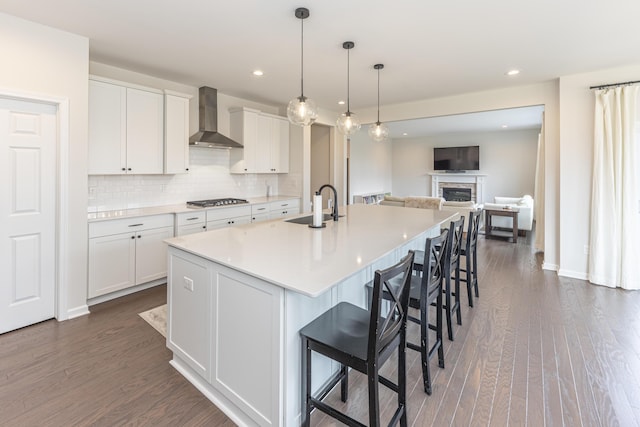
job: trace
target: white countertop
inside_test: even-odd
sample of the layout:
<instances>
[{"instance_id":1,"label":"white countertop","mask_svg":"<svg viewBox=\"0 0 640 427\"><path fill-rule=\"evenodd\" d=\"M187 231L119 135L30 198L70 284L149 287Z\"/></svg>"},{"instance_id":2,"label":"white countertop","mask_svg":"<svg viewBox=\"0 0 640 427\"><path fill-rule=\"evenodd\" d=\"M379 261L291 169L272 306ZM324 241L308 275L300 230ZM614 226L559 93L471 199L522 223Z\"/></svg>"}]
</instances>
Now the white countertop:
<instances>
[{"instance_id":1,"label":"white countertop","mask_svg":"<svg viewBox=\"0 0 640 427\"><path fill-rule=\"evenodd\" d=\"M326 228L312 229L306 225L287 222L281 219L225 228L167 239L169 245L243 272L287 289L312 297L317 296L404 244L428 230L450 219L455 212L374 205L355 204L339 208L340 215L346 215L337 221L326 221Z\"/></svg>"},{"instance_id":2,"label":"white countertop","mask_svg":"<svg viewBox=\"0 0 640 427\"><path fill-rule=\"evenodd\" d=\"M88 221L91 222L123 218L129 218L141 216L167 214L173 214L191 211L215 209L222 209L234 206L243 206L247 204L219 206L221 207L191 208L193 207L187 207L186 202L181 204L147 207L128 209L113 210L94 212L88 213ZM247 198L249 204L265 203L299 198L298 196L277 195L279 196L261 197Z\"/></svg>"}]
</instances>

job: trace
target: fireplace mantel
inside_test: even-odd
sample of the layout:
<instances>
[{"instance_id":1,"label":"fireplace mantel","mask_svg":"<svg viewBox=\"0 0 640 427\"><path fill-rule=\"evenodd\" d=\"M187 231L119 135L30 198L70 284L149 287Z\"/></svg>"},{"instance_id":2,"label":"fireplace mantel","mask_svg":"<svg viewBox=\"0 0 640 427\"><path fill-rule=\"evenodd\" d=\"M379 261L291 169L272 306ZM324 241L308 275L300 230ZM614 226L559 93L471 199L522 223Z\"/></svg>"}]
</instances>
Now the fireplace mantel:
<instances>
[{"instance_id":1,"label":"fireplace mantel","mask_svg":"<svg viewBox=\"0 0 640 427\"><path fill-rule=\"evenodd\" d=\"M441 188L447 184L468 184L470 188L472 188L475 195L475 202L480 204L484 202L484 189L486 174L468 173L452 173L430 172L431 180L431 196L436 197L441 196L440 193Z\"/></svg>"}]
</instances>

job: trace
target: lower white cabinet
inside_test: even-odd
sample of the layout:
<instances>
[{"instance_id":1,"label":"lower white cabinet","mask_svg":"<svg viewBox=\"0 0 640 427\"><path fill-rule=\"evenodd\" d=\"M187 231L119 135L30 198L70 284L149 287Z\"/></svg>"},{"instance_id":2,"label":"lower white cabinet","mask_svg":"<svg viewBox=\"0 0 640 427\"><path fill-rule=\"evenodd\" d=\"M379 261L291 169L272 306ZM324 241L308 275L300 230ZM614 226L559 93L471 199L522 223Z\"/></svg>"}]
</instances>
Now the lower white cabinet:
<instances>
[{"instance_id":1,"label":"lower white cabinet","mask_svg":"<svg viewBox=\"0 0 640 427\"><path fill-rule=\"evenodd\" d=\"M195 211L193 212L189 212L176 214L175 230L175 235L178 236L186 235L206 231L206 211Z\"/></svg>"},{"instance_id":2,"label":"lower white cabinet","mask_svg":"<svg viewBox=\"0 0 640 427\"><path fill-rule=\"evenodd\" d=\"M166 277L167 273L167 246L163 240L174 236L173 214L94 222L89 224L88 297L93 298Z\"/></svg>"},{"instance_id":3,"label":"lower white cabinet","mask_svg":"<svg viewBox=\"0 0 640 427\"><path fill-rule=\"evenodd\" d=\"M272 219L294 215L299 214L300 212L300 206L299 199L289 199L270 203L270 218Z\"/></svg>"},{"instance_id":4,"label":"lower white cabinet","mask_svg":"<svg viewBox=\"0 0 640 427\"><path fill-rule=\"evenodd\" d=\"M251 222L251 205L243 205L239 206L235 206L208 210L206 214L207 222L206 221L207 230L210 230L235 225L247 224Z\"/></svg>"}]
</instances>

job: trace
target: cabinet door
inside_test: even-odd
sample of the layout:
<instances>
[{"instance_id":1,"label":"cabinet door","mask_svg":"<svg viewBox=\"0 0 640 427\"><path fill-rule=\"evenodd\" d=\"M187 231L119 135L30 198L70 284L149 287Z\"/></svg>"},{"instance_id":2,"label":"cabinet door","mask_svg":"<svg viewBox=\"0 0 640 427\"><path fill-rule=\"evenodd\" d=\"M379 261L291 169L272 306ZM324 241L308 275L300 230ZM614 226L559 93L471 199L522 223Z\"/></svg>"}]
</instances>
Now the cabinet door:
<instances>
[{"instance_id":1,"label":"cabinet door","mask_svg":"<svg viewBox=\"0 0 640 427\"><path fill-rule=\"evenodd\" d=\"M286 119L274 118L272 128L271 153L271 164L272 172L279 173L289 173L289 123Z\"/></svg>"},{"instance_id":2,"label":"cabinet door","mask_svg":"<svg viewBox=\"0 0 640 427\"><path fill-rule=\"evenodd\" d=\"M127 88L127 117L126 124L127 146L127 172L137 174L162 174L163 170L164 117L163 98L162 94L137 89Z\"/></svg>"},{"instance_id":3,"label":"cabinet door","mask_svg":"<svg viewBox=\"0 0 640 427\"><path fill-rule=\"evenodd\" d=\"M164 166L164 174L172 174L187 173L189 169L189 146L188 142L189 120L189 98L169 94L165 94L165 125Z\"/></svg>"},{"instance_id":4,"label":"cabinet door","mask_svg":"<svg viewBox=\"0 0 640 427\"><path fill-rule=\"evenodd\" d=\"M273 118L259 114L257 121L257 138L255 151L256 165L256 173L273 173L274 171L272 165L271 151L273 135Z\"/></svg>"},{"instance_id":5,"label":"cabinet door","mask_svg":"<svg viewBox=\"0 0 640 427\"><path fill-rule=\"evenodd\" d=\"M230 173L256 173L256 155L258 127L258 112L243 109L231 112L231 138L243 144L243 148L232 148L230 154Z\"/></svg>"},{"instance_id":6,"label":"cabinet door","mask_svg":"<svg viewBox=\"0 0 640 427\"><path fill-rule=\"evenodd\" d=\"M222 219L207 221L207 230L211 230L231 226L238 225L247 224L251 223L251 215L245 216Z\"/></svg>"},{"instance_id":7,"label":"cabinet door","mask_svg":"<svg viewBox=\"0 0 640 427\"><path fill-rule=\"evenodd\" d=\"M88 290L88 297L92 298L135 285L135 259L136 235L129 233L97 237L89 239Z\"/></svg>"},{"instance_id":8,"label":"cabinet door","mask_svg":"<svg viewBox=\"0 0 640 427\"><path fill-rule=\"evenodd\" d=\"M176 230L176 236L181 236L185 235L198 233L201 232L206 231L206 227L205 223L197 223L193 224L179 226Z\"/></svg>"},{"instance_id":9,"label":"cabinet door","mask_svg":"<svg viewBox=\"0 0 640 427\"><path fill-rule=\"evenodd\" d=\"M163 228L140 231L136 233L136 260L135 264L136 280L136 284L140 284L165 277L167 274L167 245L163 240L173 237L173 227L165 227Z\"/></svg>"},{"instance_id":10,"label":"cabinet door","mask_svg":"<svg viewBox=\"0 0 640 427\"><path fill-rule=\"evenodd\" d=\"M126 174L126 88L113 84L97 81L89 80L89 98L88 113L89 117L88 158L88 173L100 175L105 174Z\"/></svg>"}]
</instances>

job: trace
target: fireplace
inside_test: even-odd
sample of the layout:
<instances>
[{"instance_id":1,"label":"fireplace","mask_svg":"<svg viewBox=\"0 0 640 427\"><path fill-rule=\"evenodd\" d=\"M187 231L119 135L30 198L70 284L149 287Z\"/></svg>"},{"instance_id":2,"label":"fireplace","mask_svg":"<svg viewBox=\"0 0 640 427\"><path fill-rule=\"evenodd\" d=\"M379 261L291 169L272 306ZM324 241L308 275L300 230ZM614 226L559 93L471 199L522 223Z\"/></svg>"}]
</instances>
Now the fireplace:
<instances>
[{"instance_id":1,"label":"fireplace","mask_svg":"<svg viewBox=\"0 0 640 427\"><path fill-rule=\"evenodd\" d=\"M484 203L484 194L485 178L488 176L484 174L468 173L438 173L434 172L429 174L431 177L431 196L436 197L442 197L448 200L460 200L447 198L443 193L444 188L459 190L464 189L471 192L470 199L466 198L463 200L470 200L479 203ZM464 197L469 197L465 195Z\"/></svg>"},{"instance_id":2,"label":"fireplace","mask_svg":"<svg viewBox=\"0 0 640 427\"><path fill-rule=\"evenodd\" d=\"M447 201L472 201L472 192L471 188L449 187L442 187L442 197Z\"/></svg>"}]
</instances>

